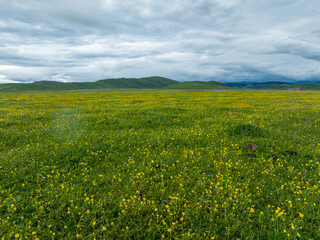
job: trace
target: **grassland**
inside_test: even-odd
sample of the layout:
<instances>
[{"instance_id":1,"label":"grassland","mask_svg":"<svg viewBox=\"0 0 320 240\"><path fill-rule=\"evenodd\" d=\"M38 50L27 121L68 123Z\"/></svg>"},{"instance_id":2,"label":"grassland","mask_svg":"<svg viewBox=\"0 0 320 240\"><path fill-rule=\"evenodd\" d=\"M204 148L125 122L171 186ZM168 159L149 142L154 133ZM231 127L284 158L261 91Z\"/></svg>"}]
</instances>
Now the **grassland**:
<instances>
[{"instance_id":1,"label":"grassland","mask_svg":"<svg viewBox=\"0 0 320 240\"><path fill-rule=\"evenodd\" d=\"M0 236L4 239L211 239L320 239L320 155L319 137L320 133L320 93L194 92L65 92L61 93L0 93ZM248 148L247 143L254 143L259 147L255 150Z\"/></svg>"}]
</instances>

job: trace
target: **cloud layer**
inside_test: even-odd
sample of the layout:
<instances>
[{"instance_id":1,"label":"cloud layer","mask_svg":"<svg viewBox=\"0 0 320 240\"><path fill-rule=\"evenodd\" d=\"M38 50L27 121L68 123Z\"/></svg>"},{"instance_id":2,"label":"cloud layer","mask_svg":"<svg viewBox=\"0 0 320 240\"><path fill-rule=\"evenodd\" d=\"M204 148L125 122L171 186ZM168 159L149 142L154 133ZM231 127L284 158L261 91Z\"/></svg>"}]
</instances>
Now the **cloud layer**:
<instances>
[{"instance_id":1,"label":"cloud layer","mask_svg":"<svg viewBox=\"0 0 320 240\"><path fill-rule=\"evenodd\" d=\"M291 78L298 80L313 79L320 80L320 2L316 0L259 0L164 0L160 1L142 0L119 1L115 0L58 0L52 1L30 0L26 1L14 0L8 1L0 0L0 82L49 80L66 81L94 81L99 79L117 77L140 77L158 75L180 80L256 81Z\"/></svg>"}]
</instances>

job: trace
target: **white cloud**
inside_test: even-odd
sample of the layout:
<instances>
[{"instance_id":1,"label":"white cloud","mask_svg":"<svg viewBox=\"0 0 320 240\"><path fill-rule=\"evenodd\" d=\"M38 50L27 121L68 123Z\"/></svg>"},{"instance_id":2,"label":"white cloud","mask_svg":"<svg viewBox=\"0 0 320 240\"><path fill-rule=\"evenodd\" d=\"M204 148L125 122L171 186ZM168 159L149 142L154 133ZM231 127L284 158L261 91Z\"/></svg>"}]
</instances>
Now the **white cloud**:
<instances>
[{"instance_id":1,"label":"white cloud","mask_svg":"<svg viewBox=\"0 0 320 240\"><path fill-rule=\"evenodd\" d=\"M16 66L12 65L0 65L0 71L1 75L6 76L7 79L21 82L29 82L35 80L33 79L41 80L45 80L52 70L51 68L35 67L31 66L31 67Z\"/></svg>"},{"instance_id":2,"label":"white cloud","mask_svg":"<svg viewBox=\"0 0 320 240\"><path fill-rule=\"evenodd\" d=\"M58 75L51 76L51 80L55 81L64 82L69 82L71 78L72 77L62 74L56 74Z\"/></svg>"},{"instance_id":3,"label":"white cloud","mask_svg":"<svg viewBox=\"0 0 320 240\"><path fill-rule=\"evenodd\" d=\"M8 77L4 75L0 75L0 83L17 83L17 81L14 81L7 78Z\"/></svg>"}]
</instances>

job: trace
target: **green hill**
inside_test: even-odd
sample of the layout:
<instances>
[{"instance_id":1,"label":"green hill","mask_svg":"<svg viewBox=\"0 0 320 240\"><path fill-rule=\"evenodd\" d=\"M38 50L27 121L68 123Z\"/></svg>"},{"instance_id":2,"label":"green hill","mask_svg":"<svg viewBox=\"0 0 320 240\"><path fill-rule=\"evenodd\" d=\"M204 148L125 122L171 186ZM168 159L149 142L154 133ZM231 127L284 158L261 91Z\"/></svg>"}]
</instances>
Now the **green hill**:
<instances>
[{"instance_id":1,"label":"green hill","mask_svg":"<svg viewBox=\"0 0 320 240\"><path fill-rule=\"evenodd\" d=\"M110 79L100 80L96 82L97 87L98 86L110 88L126 88L145 89L152 89L163 88L163 87L177 83L177 81L166 78L160 77L148 77L146 78L128 78Z\"/></svg>"},{"instance_id":2,"label":"green hill","mask_svg":"<svg viewBox=\"0 0 320 240\"><path fill-rule=\"evenodd\" d=\"M70 90L93 89L151 89L155 89L162 88L169 85L177 83L177 81L166 78L154 76L155 77L137 78L130 78L108 79L101 80L94 82L76 82L66 83L51 81L41 81L30 83L14 83L0 84L0 90L4 91L11 90L21 90L25 91L34 90Z\"/></svg>"},{"instance_id":3,"label":"green hill","mask_svg":"<svg viewBox=\"0 0 320 240\"><path fill-rule=\"evenodd\" d=\"M248 83L228 83L228 85L214 81L190 81L180 82L167 78L156 76L151 77L141 78L128 78L108 79L104 79L93 82L70 82L66 83L53 81L39 81L31 83L8 83L0 84L0 91L13 91L18 90L22 91L41 90L64 90L107 89L156 89L191 90L241 90L239 89L248 90L286 90L290 89L311 90L320 90L320 82L316 82L312 83L308 82L301 83L278 82Z\"/></svg>"},{"instance_id":4,"label":"green hill","mask_svg":"<svg viewBox=\"0 0 320 240\"><path fill-rule=\"evenodd\" d=\"M265 90L286 90L291 89L310 90L320 90L320 83L295 83L297 84L291 83L275 83L269 82L271 83L264 83L250 84L243 87L246 89Z\"/></svg>"},{"instance_id":5,"label":"green hill","mask_svg":"<svg viewBox=\"0 0 320 240\"><path fill-rule=\"evenodd\" d=\"M227 85L214 81L207 81L209 82L201 81L188 81L186 82L181 82L163 87L165 89L197 89L202 90L200 89L207 90L228 90L235 89L235 88L227 86Z\"/></svg>"}]
</instances>

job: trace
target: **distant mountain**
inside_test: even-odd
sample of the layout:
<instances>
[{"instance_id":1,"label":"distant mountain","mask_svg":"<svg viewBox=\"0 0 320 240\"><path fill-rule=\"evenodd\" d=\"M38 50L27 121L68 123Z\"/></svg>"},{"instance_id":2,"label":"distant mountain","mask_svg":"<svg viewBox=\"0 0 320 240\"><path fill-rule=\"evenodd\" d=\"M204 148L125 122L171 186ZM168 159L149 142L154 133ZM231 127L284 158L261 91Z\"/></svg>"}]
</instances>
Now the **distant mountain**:
<instances>
[{"instance_id":1,"label":"distant mountain","mask_svg":"<svg viewBox=\"0 0 320 240\"><path fill-rule=\"evenodd\" d=\"M234 82L224 83L227 85L231 87L238 87L242 88L250 85L270 85L287 84L291 84L288 82L272 81L268 81L270 82Z\"/></svg>"},{"instance_id":2,"label":"distant mountain","mask_svg":"<svg viewBox=\"0 0 320 240\"><path fill-rule=\"evenodd\" d=\"M251 82L249 83L245 82L226 82L228 83L223 83L226 85L230 87L236 87L241 88L247 86L247 85L253 83Z\"/></svg>"},{"instance_id":3,"label":"distant mountain","mask_svg":"<svg viewBox=\"0 0 320 240\"><path fill-rule=\"evenodd\" d=\"M286 83L280 82L282 83L274 82L268 82L264 83L259 83L249 84L241 88L249 89L264 90L286 90L296 88L294 89L307 90L320 90L320 83Z\"/></svg>"},{"instance_id":4,"label":"distant mountain","mask_svg":"<svg viewBox=\"0 0 320 240\"><path fill-rule=\"evenodd\" d=\"M164 87L164 89L193 89L214 90L227 90L234 89L222 83L214 81L187 81L185 82L180 82Z\"/></svg>"},{"instance_id":5,"label":"distant mountain","mask_svg":"<svg viewBox=\"0 0 320 240\"><path fill-rule=\"evenodd\" d=\"M166 78L155 76L152 77L140 78L130 78L108 79L101 80L94 82L75 82L65 83L53 81L39 81L31 83L10 83L0 84L0 90L4 91L9 90L21 90L25 91L34 90L70 90L93 89L157 89L165 87L179 82L177 81Z\"/></svg>"},{"instance_id":6,"label":"distant mountain","mask_svg":"<svg viewBox=\"0 0 320 240\"><path fill-rule=\"evenodd\" d=\"M320 82L313 81L307 81L291 82L273 81L269 81L267 82L234 82L224 83L227 85L231 87L237 87L243 89L267 90L286 90L294 88L302 90L320 90Z\"/></svg>"},{"instance_id":7,"label":"distant mountain","mask_svg":"<svg viewBox=\"0 0 320 240\"><path fill-rule=\"evenodd\" d=\"M141 78L129 78L107 79L99 80L95 82L67 82L67 83L52 81L39 81L31 83L8 83L0 84L0 91L10 91L19 90L23 91L38 90L70 90L101 89L166 89L189 90L251 90L286 90L294 88L302 90L320 90L320 82L313 82L309 81L301 82L289 82L277 81L259 82L246 81L242 82L221 83L216 81L190 81L180 82L167 78L156 76L151 77Z\"/></svg>"}]
</instances>

